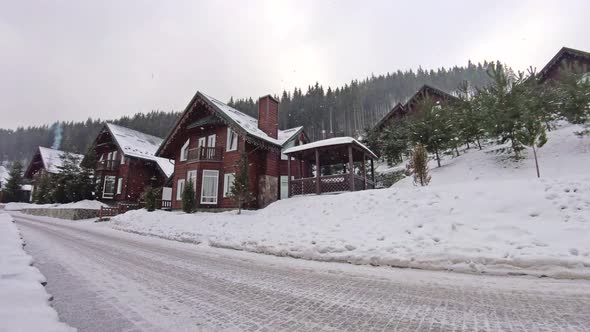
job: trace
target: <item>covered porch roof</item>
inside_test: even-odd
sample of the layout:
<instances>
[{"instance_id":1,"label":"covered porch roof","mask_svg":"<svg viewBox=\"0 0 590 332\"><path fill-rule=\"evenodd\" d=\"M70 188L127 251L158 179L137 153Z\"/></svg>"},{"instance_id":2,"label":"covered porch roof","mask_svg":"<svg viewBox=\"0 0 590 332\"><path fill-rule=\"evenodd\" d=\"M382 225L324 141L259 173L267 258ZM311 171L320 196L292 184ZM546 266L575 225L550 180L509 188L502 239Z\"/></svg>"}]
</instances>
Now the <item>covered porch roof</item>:
<instances>
[{"instance_id":1,"label":"covered porch roof","mask_svg":"<svg viewBox=\"0 0 590 332\"><path fill-rule=\"evenodd\" d=\"M363 160L364 156L370 159L379 158L369 148L357 140L351 137L335 137L289 148L283 151L284 154L297 159L303 160L316 161L316 150L319 151L319 162L323 165L328 165L345 162L349 162L349 147L352 147L352 156L354 160Z\"/></svg>"}]
</instances>

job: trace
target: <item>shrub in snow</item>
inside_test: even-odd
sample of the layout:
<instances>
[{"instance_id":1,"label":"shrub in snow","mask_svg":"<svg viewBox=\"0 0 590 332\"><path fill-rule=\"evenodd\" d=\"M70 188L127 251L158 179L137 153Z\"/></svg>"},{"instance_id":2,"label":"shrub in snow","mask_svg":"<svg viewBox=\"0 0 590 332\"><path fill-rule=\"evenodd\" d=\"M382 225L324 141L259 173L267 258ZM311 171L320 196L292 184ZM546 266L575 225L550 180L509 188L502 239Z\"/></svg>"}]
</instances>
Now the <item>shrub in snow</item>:
<instances>
[{"instance_id":1,"label":"shrub in snow","mask_svg":"<svg viewBox=\"0 0 590 332\"><path fill-rule=\"evenodd\" d=\"M143 198L145 204L145 208L150 212L155 210L156 208L156 203L157 197L160 192L160 188L154 188L150 186L149 186L144 189L144 191L142 194L142 200Z\"/></svg>"},{"instance_id":2,"label":"shrub in snow","mask_svg":"<svg viewBox=\"0 0 590 332\"><path fill-rule=\"evenodd\" d=\"M196 192L194 186L193 181L187 181L182 193L182 210L187 213L193 213L196 209L196 205L195 194Z\"/></svg>"},{"instance_id":3,"label":"shrub in snow","mask_svg":"<svg viewBox=\"0 0 590 332\"><path fill-rule=\"evenodd\" d=\"M426 150L424 146L420 144L417 144L413 152L410 160L407 166L409 172L413 175L415 184L419 184L420 186L424 186L428 185L431 179L428 170L428 155Z\"/></svg>"},{"instance_id":4,"label":"shrub in snow","mask_svg":"<svg viewBox=\"0 0 590 332\"><path fill-rule=\"evenodd\" d=\"M238 214L241 214L241 211L244 204L252 199L252 195L249 188L248 167L249 169L248 158L247 153L243 152L240 157L236 164L237 171L235 177L233 185L231 189L231 195L238 205Z\"/></svg>"}]
</instances>

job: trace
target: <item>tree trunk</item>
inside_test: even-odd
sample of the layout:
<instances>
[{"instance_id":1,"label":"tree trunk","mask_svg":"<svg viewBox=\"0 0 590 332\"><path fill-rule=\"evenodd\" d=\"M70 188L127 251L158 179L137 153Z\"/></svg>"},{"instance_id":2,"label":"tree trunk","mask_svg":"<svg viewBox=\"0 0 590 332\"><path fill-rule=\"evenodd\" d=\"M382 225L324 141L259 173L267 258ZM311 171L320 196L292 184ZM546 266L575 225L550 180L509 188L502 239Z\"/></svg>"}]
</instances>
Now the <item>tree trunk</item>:
<instances>
[{"instance_id":1,"label":"tree trunk","mask_svg":"<svg viewBox=\"0 0 590 332\"><path fill-rule=\"evenodd\" d=\"M538 179L539 177L540 179L540 172L538 162L536 150L534 143L533 146L532 145L534 155L536 170Z\"/></svg>"},{"instance_id":2,"label":"tree trunk","mask_svg":"<svg viewBox=\"0 0 590 332\"><path fill-rule=\"evenodd\" d=\"M237 214L239 215L241 214L242 204L242 200L239 200L239 204L238 202L239 207L238 212Z\"/></svg>"},{"instance_id":3,"label":"tree trunk","mask_svg":"<svg viewBox=\"0 0 590 332\"><path fill-rule=\"evenodd\" d=\"M438 168L439 167L441 167L440 159L438 151L438 149L435 149L435 154L437 161Z\"/></svg>"},{"instance_id":4,"label":"tree trunk","mask_svg":"<svg viewBox=\"0 0 590 332\"><path fill-rule=\"evenodd\" d=\"M518 159L519 159L520 156L518 151L516 147L514 138L510 138L511 142L511 145L515 154L515 158Z\"/></svg>"},{"instance_id":5,"label":"tree trunk","mask_svg":"<svg viewBox=\"0 0 590 332\"><path fill-rule=\"evenodd\" d=\"M479 150L482 150L482 147L481 146L479 137L476 138L478 139L476 139Z\"/></svg>"},{"instance_id":6,"label":"tree trunk","mask_svg":"<svg viewBox=\"0 0 590 332\"><path fill-rule=\"evenodd\" d=\"M466 144L467 145L467 149L470 149L470 146L468 141Z\"/></svg>"},{"instance_id":7,"label":"tree trunk","mask_svg":"<svg viewBox=\"0 0 590 332\"><path fill-rule=\"evenodd\" d=\"M455 149L457 156L460 156L460 154L457 146L455 146Z\"/></svg>"}]
</instances>

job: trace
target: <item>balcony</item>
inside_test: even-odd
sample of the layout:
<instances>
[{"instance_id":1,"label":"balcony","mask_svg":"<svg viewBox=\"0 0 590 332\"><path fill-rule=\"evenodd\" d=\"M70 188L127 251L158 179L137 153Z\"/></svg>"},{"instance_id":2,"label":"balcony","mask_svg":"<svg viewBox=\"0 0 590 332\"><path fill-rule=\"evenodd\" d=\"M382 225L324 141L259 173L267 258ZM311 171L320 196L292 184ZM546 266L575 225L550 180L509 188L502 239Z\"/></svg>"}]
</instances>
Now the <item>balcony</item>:
<instances>
[{"instance_id":1,"label":"balcony","mask_svg":"<svg viewBox=\"0 0 590 332\"><path fill-rule=\"evenodd\" d=\"M189 149L187 159L188 162L201 161L221 161L223 152L222 148L214 147L196 147L198 148Z\"/></svg>"},{"instance_id":2,"label":"balcony","mask_svg":"<svg viewBox=\"0 0 590 332\"><path fill-rule=\"evenodd\" d=\"M99 161L97 164L96 170L99 171L114 171L118 170L119 165L121 161L115 160L102 160L104 161Z\"/></svg>"}]
</instances>

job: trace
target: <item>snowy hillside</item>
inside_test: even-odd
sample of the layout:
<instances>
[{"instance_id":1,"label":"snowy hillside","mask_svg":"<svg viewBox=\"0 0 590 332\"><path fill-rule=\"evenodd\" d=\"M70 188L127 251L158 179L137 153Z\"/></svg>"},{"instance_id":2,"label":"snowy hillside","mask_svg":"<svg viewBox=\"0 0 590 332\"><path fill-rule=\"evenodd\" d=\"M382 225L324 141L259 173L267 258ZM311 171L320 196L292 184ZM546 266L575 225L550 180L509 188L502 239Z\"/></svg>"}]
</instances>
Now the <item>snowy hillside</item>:
<instances>
[{"instance_id":1,"label":"snowy hillside","mask_svg":"<svg viewBox=\"0 0 590 332\"><path fill-rule=\"evenodd\" d=\"M278 201L265 209L239 216L234 213L199 213L191 215L179 213L132 211L113 219L112 226L118 229L179 240L264 253L320 260L470 272L531 274L557 277L590 278L590 151L590 138L580 138L573 134L580 127L566 126L549 133L549 142L539 152L542 179L537 179L531 157L515 162L499 146L489 146L482 151L473 149L459 157L445 161L443 167L432 170L432 185L421 188L413 186L410 178L404 179L391 188L334 195L299 197Z\"/></svg>"}]
</instances>

